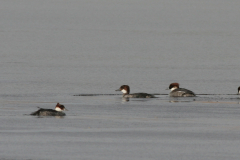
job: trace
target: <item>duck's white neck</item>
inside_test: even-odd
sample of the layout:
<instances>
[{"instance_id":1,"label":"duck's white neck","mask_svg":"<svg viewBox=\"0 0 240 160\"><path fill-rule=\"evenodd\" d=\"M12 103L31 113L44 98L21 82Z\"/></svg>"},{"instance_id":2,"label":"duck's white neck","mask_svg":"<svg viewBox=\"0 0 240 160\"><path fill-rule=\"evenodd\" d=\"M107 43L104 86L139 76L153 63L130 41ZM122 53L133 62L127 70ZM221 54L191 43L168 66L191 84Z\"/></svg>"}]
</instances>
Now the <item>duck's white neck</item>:
<instances>
[{"instance_id":1,"label":"duck's white neck","mask_svg":"<svg viewBox=\"0 0 240 160\"><path fill-rule=\"evenodd\" d=\"M56 107L55 110L58 111L63 111L58 107Z\"/></svg>"}]
</instances>

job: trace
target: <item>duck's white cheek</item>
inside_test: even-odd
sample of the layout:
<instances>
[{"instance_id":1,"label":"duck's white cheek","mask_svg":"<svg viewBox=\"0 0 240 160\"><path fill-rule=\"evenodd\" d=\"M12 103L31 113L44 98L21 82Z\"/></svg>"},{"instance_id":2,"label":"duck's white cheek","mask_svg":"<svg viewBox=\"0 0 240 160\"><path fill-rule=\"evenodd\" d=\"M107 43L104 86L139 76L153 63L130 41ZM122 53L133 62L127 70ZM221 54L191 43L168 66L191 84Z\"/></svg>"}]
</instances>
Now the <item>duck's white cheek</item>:
<instances>
[{"instance_id":1,"label":"duck's white cheek","mask_svg":"<svg viewBox=\"0 0 240 160\"><path fill-rule=\"evenodd\" d=\"M124 90L120 90L124 93L127 93L127 91L123 89Z\"/></svg>"},{"instance_id":2,"label":"duck's white cheek","mask_svg":"<svg viewBox=\"0 0 240 160\"><path fill-rule=\"evenodd\" d=\"M178 89L174 87L170 89L172 91L176 89Z\"/></svg>"}]
</instances>

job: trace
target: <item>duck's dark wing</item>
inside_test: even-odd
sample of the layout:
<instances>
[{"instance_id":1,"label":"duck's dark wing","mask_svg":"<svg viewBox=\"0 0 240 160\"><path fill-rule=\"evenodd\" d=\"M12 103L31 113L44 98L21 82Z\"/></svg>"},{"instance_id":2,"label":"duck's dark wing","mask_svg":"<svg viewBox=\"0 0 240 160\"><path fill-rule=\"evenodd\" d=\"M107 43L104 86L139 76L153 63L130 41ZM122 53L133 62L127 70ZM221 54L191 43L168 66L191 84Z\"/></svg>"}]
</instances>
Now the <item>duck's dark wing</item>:
<instances>
[{"instance_id":1,"label":"duck's dark wing","mask_svg":"<svg viewBox=\"0 0 240 160\"><path fill-rule=\"evenodd\" d=\"M146 93L134 93L129 95L133 95L134 98L156 98L154 95Z\"/></svg>"},{"instance_id":2,"label":"duck's dark wing","mask_svg":"<svg viewBox=\"0 0 240 160\"><path fill-rule=\"evenodd\" d=\"M52 109L48 109L40 108L40 109L36 111L31 113L30 115L35 115L39 116L41 112L57 112L57 111Z\"/></svg>"},{"instance_id":3,"label":"duck's dark wing","mask_svg":"<svg viewBox=\"0 0 240 160\"><path fill-rule=\"evenodd\" d=\"M176 89L170 93L170 96L175 97L195 97L196 96L195 93L187 89L183 88L180 88Z\"/></svg>"}]
</instances>

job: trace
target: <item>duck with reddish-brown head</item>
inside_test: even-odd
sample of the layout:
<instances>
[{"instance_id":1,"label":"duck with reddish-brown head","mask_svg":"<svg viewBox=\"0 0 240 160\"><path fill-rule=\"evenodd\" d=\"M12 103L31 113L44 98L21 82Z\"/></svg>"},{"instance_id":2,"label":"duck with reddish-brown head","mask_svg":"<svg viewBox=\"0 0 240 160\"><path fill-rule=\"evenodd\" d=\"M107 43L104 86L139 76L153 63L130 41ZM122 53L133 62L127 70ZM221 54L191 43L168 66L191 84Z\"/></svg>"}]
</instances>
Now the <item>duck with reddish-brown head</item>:
<instances>
[{"instance_id":1,"label":"duck with reddish-brown head","mask_svg":"<svg viewBox=\"0 0 240 160\"><path fill-rule=\"evenodd\" d=\"M154 95L146 93L136 93L130 94L130 87L127 85L123 85L118 89L115 91L122 91L123 93L123 97L126 98L156 98Z\"/></svg>"},{"instance_id":2,"label":"duck with reddish-brown head","mask_svg":"<svg viewBox=\"0 0 240 160\"><path fill-rule=\"evenodd\" d=\"M58 103L57 102L57 106L56 104L55 110L51 109L47 109L41 108L40 109L36 111L31 113L30 115L39 116L64 116L66 115L63 111L67 110L64 105L62 105Z\"/></svg>"},{"instance_id":3,"label":"duck with reddish-brown head","mask_svg":"<svg viewBox=\"0 0 240 160\"><path fill-rule=\"evenodd\" d=\"M194 97L196 96L195 93L187 89L183 88L179 88L179 83L171 83L167 89L171 90L170 94L168 95L171 97Z\"/></svg>"}]
</instances>

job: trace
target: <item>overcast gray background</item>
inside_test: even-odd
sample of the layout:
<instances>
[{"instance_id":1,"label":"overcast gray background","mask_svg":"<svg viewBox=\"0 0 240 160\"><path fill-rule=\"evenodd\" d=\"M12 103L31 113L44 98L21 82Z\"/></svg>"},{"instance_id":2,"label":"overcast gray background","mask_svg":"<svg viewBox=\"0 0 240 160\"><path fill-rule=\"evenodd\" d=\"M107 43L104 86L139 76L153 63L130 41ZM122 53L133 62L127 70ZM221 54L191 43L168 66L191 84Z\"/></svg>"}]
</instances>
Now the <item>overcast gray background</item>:
<instances>
[{"instance_id":1,"label":"overcast gray background","mask_svg":"<svg viewBox=\"0 0 240 160\"><path fill-rule=\"evenodd\" d=\"M131 100L127 102L121 99L121 95L89 96L79 97L74 94L116 94L115 90L125 83L131 86L131 92L142 92L168 94L166 89L171 82L179 82L181 87L191 89L197 94L236 94L240 79L239 68L240 32L239 9L240 1L236 0L225 1L221 0L165 0L124 0L118 1L100 0L70 1L62 0L10 0L0 2L0 120L0 159L122 159L136 160L155 159L173 159L212 160L239 159L239 137L239 97L235 95L218 95L200 96L196 98L178 99L170 99L165 95L159 95L157 99L145 100ZM37 118L25 115L35 111L38 107L53 108L57 102L64 104L69 111L64 119L53 118Z\"/></svg>"}]
</instances>

